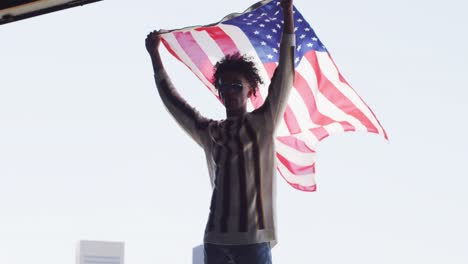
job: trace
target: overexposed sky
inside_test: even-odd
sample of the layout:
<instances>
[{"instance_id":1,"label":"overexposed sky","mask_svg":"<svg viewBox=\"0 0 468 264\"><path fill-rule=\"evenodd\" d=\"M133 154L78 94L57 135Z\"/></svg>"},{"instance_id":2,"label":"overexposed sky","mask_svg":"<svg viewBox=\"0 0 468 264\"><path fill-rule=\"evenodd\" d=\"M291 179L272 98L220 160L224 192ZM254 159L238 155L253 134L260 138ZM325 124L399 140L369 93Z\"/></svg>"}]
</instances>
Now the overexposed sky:
<instances>
[{"instance_id":1,"label":"overexposed sky","mask_svg":"<svg viewBox=\"0 0 468 264\"><path fill-rule=\"evenodd\" d=\"M175 123L164 108L155 88L151 66L143 41L150 30L213 23L229 13L244 10L256 1L136 1L107 0L97 3L0 26L0 263L17 264L42 263L55 264L74 263L76 243L79 239L125 241L126 264L191 263L192 248L202 243L211 192L203 152ZM365 264L468 263L468 168L468 127L466 123L468 88L465 78L468 67L468 39L465 33L467 4L460 0L434 1L365 1L314 1L296 0L295 4L327 47L344 76L371 107L389 134L389 142L374 134L350 133L325 139L318 147L317 168L318 192L305 193L294 190L282 179L278 179L279 244L272 250L274 263L317 264L353 263ZM214 118L224 118L223 108L192 74L161 47L166 67L181 94L205 115Z\"/></svg>"}]
</instances>

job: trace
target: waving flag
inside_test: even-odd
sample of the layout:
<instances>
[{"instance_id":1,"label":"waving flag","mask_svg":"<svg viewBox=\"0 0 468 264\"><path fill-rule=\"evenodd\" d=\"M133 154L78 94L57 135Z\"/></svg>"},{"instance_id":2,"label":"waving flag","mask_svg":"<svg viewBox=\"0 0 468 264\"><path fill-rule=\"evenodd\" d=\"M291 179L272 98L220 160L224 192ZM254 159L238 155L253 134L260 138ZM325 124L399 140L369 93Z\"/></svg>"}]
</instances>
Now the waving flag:
<instances>
[{"instance_id":1,"label":"waving flag","mask_svg":"<svg viewBox=\"0 0 468 264\"><path fill-rule=\"evenodd\" d=\"M296 43L295 66L295 80L284 115L283 121L278 128L275 142L278 170L285 180L294 188L305 191L315 191L315 149L318 142L331 135L348 131L365 131L380 134L387 138L386 132L370 109L344 79L326 49L310 26L295 7L294 16ZM219 96L211 82L216 62L226 55L239 52L253 58L265 83L259 90L256 97L252 97L248 106L249 110L256 109L262 105L268 91L268 86L279 59L279 48L283 22L283 16L279 1L267 0L257 3L242 13L230 14L218 23L175 30L162 34L162 41L169 52L188 67L208 88L215 96Z\"/></svg>"}]
</instances>

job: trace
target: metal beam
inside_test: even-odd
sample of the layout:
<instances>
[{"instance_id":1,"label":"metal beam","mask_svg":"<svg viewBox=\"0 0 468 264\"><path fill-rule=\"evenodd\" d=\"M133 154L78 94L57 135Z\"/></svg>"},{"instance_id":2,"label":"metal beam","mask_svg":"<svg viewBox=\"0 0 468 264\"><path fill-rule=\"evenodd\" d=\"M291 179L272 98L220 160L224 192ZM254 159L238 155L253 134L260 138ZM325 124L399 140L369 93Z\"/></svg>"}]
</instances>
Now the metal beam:
<instances>
[{"instance_id":1,"label":"metal beam","mask_svg":"<svg viewBox=\"0 0 468 264\"><path fill-rule=\"evenodd\" d=\"M52 1L30 0L10 0L4 1L0 0L2 3L0 6L0 25L9 23L28 18L45 14L65 9L92 3L97 2L103 0L83 0L61 1Z\"/></svg>"}]
</instances>

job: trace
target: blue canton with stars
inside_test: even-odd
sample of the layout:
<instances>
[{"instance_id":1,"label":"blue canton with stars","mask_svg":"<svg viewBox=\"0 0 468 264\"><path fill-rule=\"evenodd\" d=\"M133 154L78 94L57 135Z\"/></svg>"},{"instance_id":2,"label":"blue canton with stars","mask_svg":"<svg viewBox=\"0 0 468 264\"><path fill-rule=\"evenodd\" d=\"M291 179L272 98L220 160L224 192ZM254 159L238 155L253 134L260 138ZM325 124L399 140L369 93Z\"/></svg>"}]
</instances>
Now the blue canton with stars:
<instances>
[{"instance_id":1,"label":"blue canton with stars","mask_svg":"<svg viewBox=\"0 0 468 264\"><path fill-rule=\"evenodd\" d=\"M261 7L229 20L221 22L224 24L229 24L239 27L250 40L256 51L259 57L263 63L278 62L279 56L280 39L284 21L283 16L282 9L278 0L269 3ZM294 21L296 42L295 67L299 64L305 53L311 50L326 52L327 50L318 38L312 28L294 6Z\"/></svg>"}]
</instances>

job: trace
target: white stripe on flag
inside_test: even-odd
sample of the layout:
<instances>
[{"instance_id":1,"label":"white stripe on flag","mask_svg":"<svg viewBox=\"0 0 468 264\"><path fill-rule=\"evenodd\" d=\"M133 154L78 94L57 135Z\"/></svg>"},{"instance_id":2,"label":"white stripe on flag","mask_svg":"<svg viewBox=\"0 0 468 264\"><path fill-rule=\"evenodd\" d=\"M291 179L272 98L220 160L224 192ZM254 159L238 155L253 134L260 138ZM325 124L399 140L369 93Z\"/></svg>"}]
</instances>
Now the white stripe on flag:
<instances>
[{"instance_id":1,"label":"white stripe on flag","mask_svg":"<svg viewBox=\"0 0 468 264\"><path fill-rule=\"evenodd\" d=\"M319 141L315 135L310 131L308 130L304 130L303 132L298 134L294 135L295 137L301 140L310 148L314 150L316 150L317 143L319 142Z\"/></svg>"},{"instance_id":2,"label":"white stripe on flag","mask_svg":"<svg viewBox=\"0 0 468 264\"><path fill-rule=\"evenodd\" d=\"M208 81L186 53L180 45L175 37L172 33L167 33L162 35L163 37L168 43L177 55L191 70L211 91L213 93L217 95L217 92L215 91L215 87L213 86L209 80Z\"/></svg>"},{"instance_id":3,"label":"white stripe on flag","mask_svg":"<svg viewBox=\"0 0 468 264\"><path fill-rule=\"evenodd\" d=\"M312 66L307 59L303 59L299 65L298 64L297 71L303 72L302 76L308 83L314 95L318 111L328 116L338 122L341 121L347 121L352 125L358 130L366 130L366 127L362 125L360 121L354 117L346 113L339 108L319 91L317 85L317 79Z\"/></svg>"},{"instance_id":4,"label":"white stripe on flag","mask_svg":"<svg viewBox=\"0 0 468 264\"><path fill-rule=\"evenodd\" d=\"M277 164L281 174L286 180L287 181L294 184L299 184L306 187L315 185L315 179L314 174L310 174L302 175L298 176L293 174L280 162L277 163Z\"/></svg>"},{"instance_id":5,"label":"white stripe on flag","mask_svg":"<svg viewBox=\"0 0 468 264\"><path fill-rule=\"evenodd\" d=\"M209 36L208 32L204 31L199 31L193 30L192 32L191 30L192 36L207 56L213 65L215 65L219 60L225 56L223 52L216 42Z\"/></svg>"},{"instance_id":6,"label":"white stripe on flag","mask_svg":"<svg viewBox=\"0 0 468 264\"><path fill-rule=\"evenodd\" d=\"M328 53L316 52L319 65L323 73L332 84L336 87L368 118L377 129L380 134L384 135L382 128L374 117L374 116L368 108L362 101L356 93L348 84L344 83L339 80L339 73L336 68L334 64L330 59ZM368 130L364 128L364 132ZM362 128L362 126L356 128Z\"/></svg>"},{"instance_id":7,"label":"white stripe on flag","mask_svg":"<svg viewBox=\"0 0 468 264\"><path fill-rule=\"evenodd\" d=\"M318 125L314 123L310 117L308 108L307 107L304 101L301 96L294 87L290 93L288 101L288 105L291 109L295 116L301 131L304 131L310 128L317 127ZM291 133L287 132L288 133L284 135L288 135Z\"/></svg>"},{"instance_id":8,"label":"white stripe on flag","mask_svg":"<svg viewBox=\"0 0 468 264\"><path fill-rule=\"evenodd\" d=\"M329 124L323 127L325 129L328 131L329 135L333 135L344 132L343 126L340 124L336 122Z\"/></svg>"},{"instance_id":9,"label":"white stripe on flag","mask_svg":"<svg viewBox=\"0 0 468 264\"><path fill-rule=\"evenodd\" d=\"M295 164L302 166L308 166L314 163L315 155L315 153L307 153L299 151L289 146L284 144L280 141L279 140L275 140L275 147L277 152L284 157Z\"/></svg>"}]
</instances>

